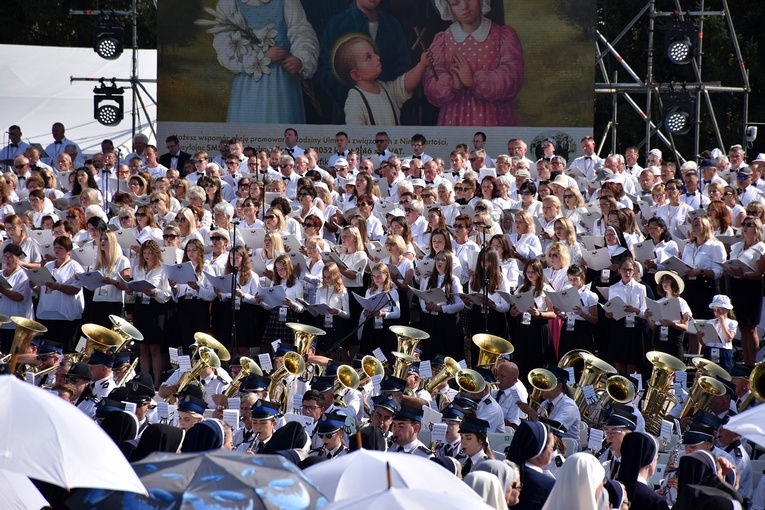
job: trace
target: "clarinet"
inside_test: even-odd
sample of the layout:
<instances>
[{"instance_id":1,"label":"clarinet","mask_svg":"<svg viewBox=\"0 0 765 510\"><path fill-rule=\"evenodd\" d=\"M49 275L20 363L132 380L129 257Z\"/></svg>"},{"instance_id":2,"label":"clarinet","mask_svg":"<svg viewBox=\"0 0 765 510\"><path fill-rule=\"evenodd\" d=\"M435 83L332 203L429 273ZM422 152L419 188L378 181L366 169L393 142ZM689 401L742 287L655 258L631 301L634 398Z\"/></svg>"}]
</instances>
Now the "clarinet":
<instances>
[{"instance_id":1,"label":"clarinet","mask_svg":"<svg viewBox=\"0 0 765 510\"><path fill-rule=\"evenodd\" d=\"M598 452L594 453L594 455L596 458L600 458L601 455L610 447L610 443L606 441L604 441L604 445L603 446Z\"/></svg>"},{"instance_id":2,"label":"clarinet","mask_svg":"<svg viewBox=\"0 0 765 510\"><path fill-rule=\"evenodd\" d=\"M246 451L248 453L252 453L255 445L258 439L260 432L256 432L249 446Z\"/></svg>"}]
</instances>

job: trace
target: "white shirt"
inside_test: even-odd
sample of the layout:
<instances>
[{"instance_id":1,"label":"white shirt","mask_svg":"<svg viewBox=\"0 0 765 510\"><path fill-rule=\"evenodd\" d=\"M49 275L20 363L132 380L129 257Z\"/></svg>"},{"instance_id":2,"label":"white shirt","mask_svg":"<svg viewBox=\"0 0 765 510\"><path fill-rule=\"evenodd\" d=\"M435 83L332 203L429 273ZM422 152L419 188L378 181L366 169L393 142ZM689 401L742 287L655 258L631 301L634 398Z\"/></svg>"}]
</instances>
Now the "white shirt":
<instances>
[{"instance_id":1,"label":"white shirt","mask_svg":"<svg viewBox=\"0 0 765 510\"><path fill-rule=\"evenodd\" d=\"M521 419L525 419L526 415L520 409L516 403L521 402L528 403L528 391L519 378L513 386L504 390L498 390L492 395L500 406L503 412L505 422L519 425Z\"/></svg>"},{"instance_id":2,"label":"white shirt","mask_svg":"<svg viewBox=\"0 0 765 510\"><path fill-rule=\"evenodd\" d=\"M685 263L693 268L713 271L715 279L722 277L722 267L717 264L722 263L727 259L724 246L720 243L715 241L708 241L699 246L694 243L688 243L683 251L682 259Z\"/></svg>"},{"instance_id":3,"label":"white shirt","mask_svg":"<svg viewBox=\"0 0 765 510\"><path fill-rule=\"evenodd\" d=\"M581 416L577 405L574 400L562 393L552 400L553 406L549 414L548 418L560 422L566 429L567 432L562 436L580 441ZM545 400L544 407L549 400Z\"/></svg>"},{"instance_id":4,"label":"white shirt","mask_svg":"<svg viewBox=\"0 0 765 510\"><path fill-rule=\"evenodd\" d=\"M477 418L485 420L489 423L489 433L504 433L505 431L504 421L505 417L503 410L494 398L487 394L478 404L476 415Z\"/></svg>"},{"instance_id":5,"label":"white shirt","mask_svg":"<svg viewBox=\"0 0 765 510\"><path fill-rule=\"evenodd\" d=\"M47 290L45 286L40 286L40 290L37 312L38 319L74 321L81 318L84 307L84 299L79 280L76 278L76 274L83 272L83 268L75 260L71 259L59 268L55 267L56 261L48 262L45 266L59 283L81 289L76 295L69 295L57 290Z\"/></svg>"},{"instance_id":6,"label":"white shirt","mask_svg":"<svg viewBox=\"0 0 765 510\"><path fill-rule=\"evenodd\" d=\"M688 213L693 210L689 205L681 201L678 206L672 206L668 203L661 206L657 209L656 216L662 218L665 222L671 234L682 239L685 238L685 234L681 231L679 227L686 224Z\"/></svg>"}]
</instances>

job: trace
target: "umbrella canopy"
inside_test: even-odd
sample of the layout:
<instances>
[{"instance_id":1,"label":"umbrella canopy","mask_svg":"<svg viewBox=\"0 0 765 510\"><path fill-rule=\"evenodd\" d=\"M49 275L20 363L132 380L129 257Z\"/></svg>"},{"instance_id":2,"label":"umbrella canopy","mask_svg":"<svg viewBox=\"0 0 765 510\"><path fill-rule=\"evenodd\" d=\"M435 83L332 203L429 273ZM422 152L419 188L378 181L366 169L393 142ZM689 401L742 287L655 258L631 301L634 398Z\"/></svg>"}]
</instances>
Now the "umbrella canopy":
<instances>
[{"instance_id":1,"label":"umbrella canopy","mask_svg":"<svg viewBox=\"0 0 765 510\"><path fill-rule=\"evenodd\" d=\"M79 409L53 394L11 376L0 376L0 469L17 473L67 489L85 487L98 487L130 492L145 493L145 489L118 447L98 425Z\"/></svg>"},{"instance_id":2,"label":"umbrella canopy","mask_svg":"<svg viewBox=\"0 0 765 510\"><path fill-rule=\"evenodd\" d=\"M493 508L480 500L474 498L458 497L440 492L436 492L419 489L404 489L395 487L370 494L336 501L324 507L324 510L366 510L370 508L383 508L387 510L403 509L401 510L431 510L435 508L439 510L487 510ZM464 485L452 475L452 483Z\"/></svg>"},{"instance_id":3,"label":"umbrella canopy","mask_svg":"<svg viewBox=\"0 0 765 510\"><path fill-rule=\"evenodd\" d=\"M333 501L360 496L367 496L371 493L381 491L388 488L387 464L390 466L391 486L397 488L415 488L471 499L475 502L482 501L471 488L455 479L454 475L439 465L425 458L402 453L384 452L368 450L358 450L346 455L338 457L329 462L321 462L304 470L305 475L318 486L323 493Z\"/></svg>"},{"instance_id":4,"label":"umbrella canopy","mask_svg":"<svg viewBox=\"0 0 765 510\"><path fill-rule=\"evenodd\" d=\"M761 405L752 407L738 415L732 417L724 427L759 445L765 448L765 405Z\"/></svg>"},{"instance_id":5,"label":"umbrella canopy","mask_svg":"<svg viewBox=\"0 0 765 510\"><path fill-rule=\"evenodd\" d=\"M0 498L3 508L7 510L18 510L37 509L49 506L48 502L30 480L26 476L16 473L0 470Z\"/></svg>"},{"instance_id":6,"label":"umbrella canopy","mask_svg":"<svg viewBox=\"0 0 765 510\"><path fill-rule=\"evenodd\" d=\"M66 502L73 507L93 509L135 508L192 509L215 509L232 508L253 510L258 509L300 509L315 508L325 505L329 502L298 468L279 455L262 455L254 456L246 453L221 450L213 450L204 452L180 454L155 453L132 465L148 490L149 496L102 490L81 491Z\"/></svg>"}]
</instances>

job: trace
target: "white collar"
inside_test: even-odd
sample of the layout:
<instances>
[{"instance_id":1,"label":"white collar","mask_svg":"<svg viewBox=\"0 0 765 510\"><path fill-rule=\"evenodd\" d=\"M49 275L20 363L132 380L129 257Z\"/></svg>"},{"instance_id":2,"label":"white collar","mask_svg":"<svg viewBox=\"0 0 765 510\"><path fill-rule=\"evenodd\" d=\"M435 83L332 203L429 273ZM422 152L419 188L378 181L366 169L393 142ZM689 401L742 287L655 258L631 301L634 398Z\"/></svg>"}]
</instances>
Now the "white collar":
<instances>
[{"instance_id":1,"label":"white collar","mask_svg":"<svg viewBox=\"0 0 765 510\"><path fill-rule=\"evenodd\" d=\"M452 35L457 43L461 43L465 41L468 36L472 36L477 42L484 42L488 36L491 28L491 21L487 18L483 16L481 24L475 31L470 34L466 33L457 22L453 23L450 28Z\"/></svg>"}]
</instances>

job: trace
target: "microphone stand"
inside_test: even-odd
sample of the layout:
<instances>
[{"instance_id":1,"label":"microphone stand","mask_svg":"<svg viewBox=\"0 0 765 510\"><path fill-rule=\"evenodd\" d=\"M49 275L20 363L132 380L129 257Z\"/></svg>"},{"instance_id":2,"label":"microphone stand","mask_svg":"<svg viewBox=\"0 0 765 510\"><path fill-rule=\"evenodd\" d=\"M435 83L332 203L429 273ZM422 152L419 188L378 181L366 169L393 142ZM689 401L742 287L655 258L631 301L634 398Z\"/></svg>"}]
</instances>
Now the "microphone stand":
<instances>
[{"instance_id":1,"label":"microphone stand","mask_svg":"<svg viewBox=\"0 0 765 510\"><path fill-rule=\"evenodd\" d=\"M232 323L231 330L231 345L234 350L238 350L236 327L236 297L235 292L238 285L238 274L239 270L235 262L236 237L237 227L240 222L237 220L232 220L231 223L233 226L233 240L232 244L233 248L228 252L227 256L232 258L231 263L232 269L231 300Z\"/></svg>"},{"instance_id":2,"label":"microphone stand","mask_svg":"<svg viewBox=\"0 0 765 510\"><path fill-rule=\"evenodd\" d=\"M488 334L488 314L489 310L488 303L488 299L489 279L486 270L486 235L487 225L481 225L482 235L482 251L481 249L482 257L482 272L483 276L482 285L483 303L482 308L484 323L484 332Z\"/></svg>"}]
</instances>

